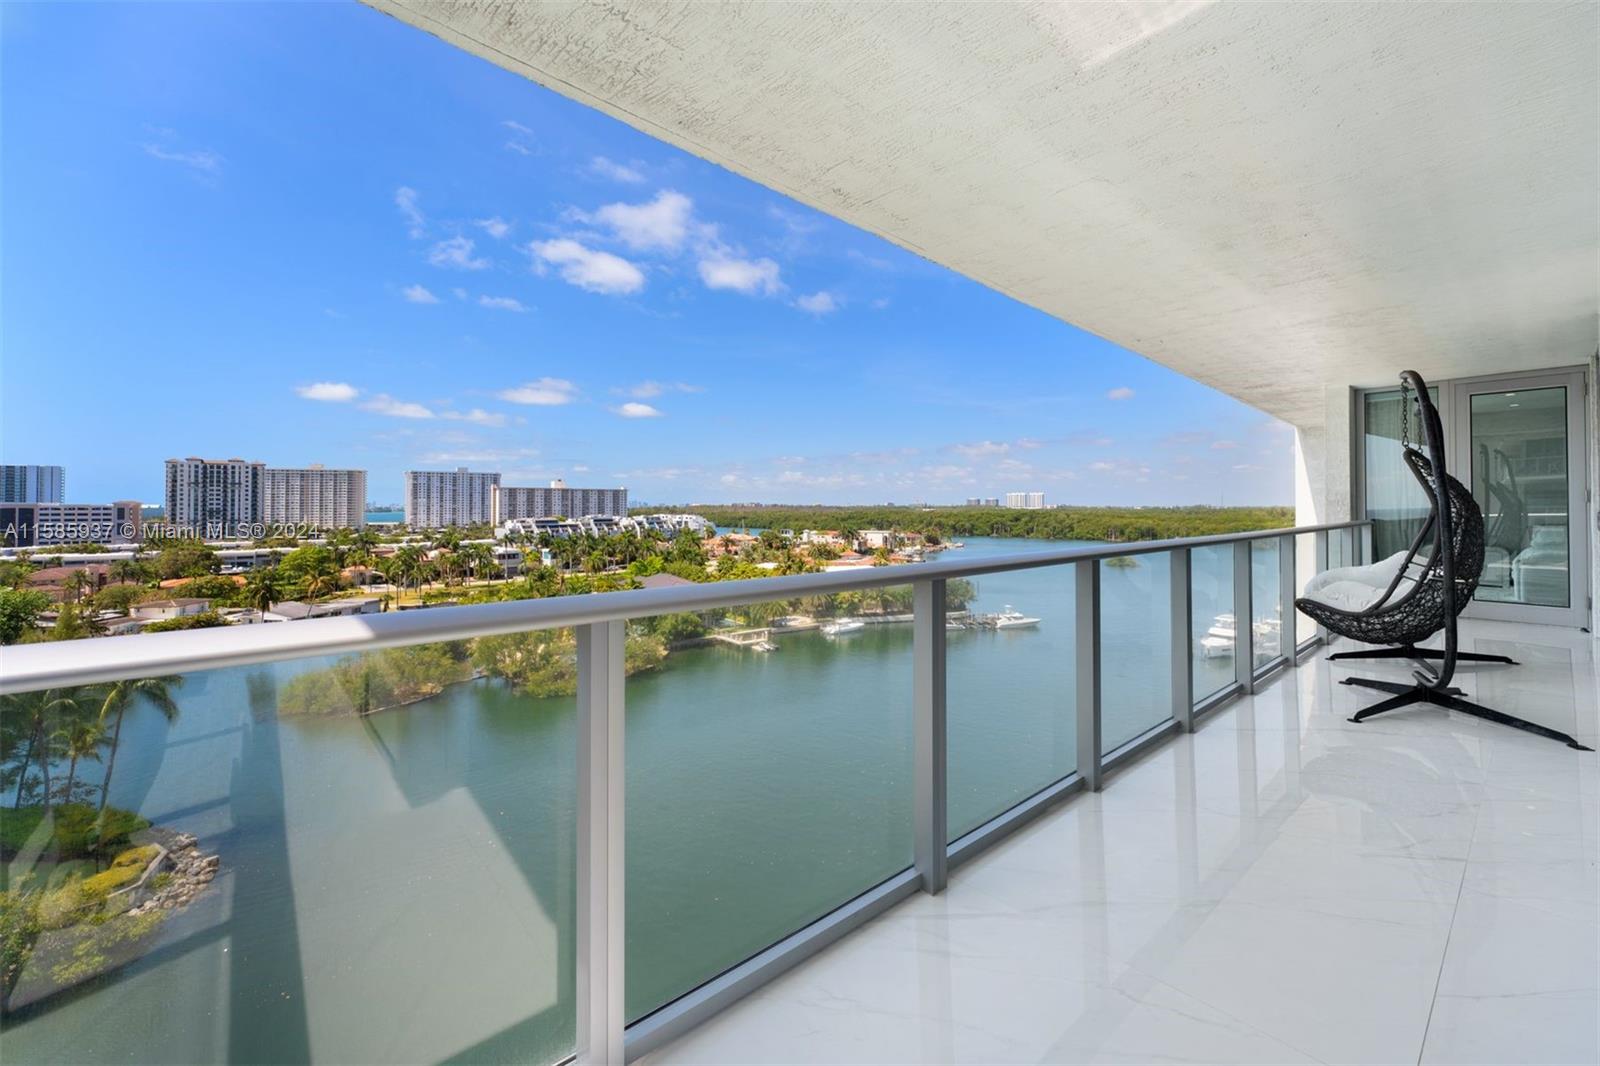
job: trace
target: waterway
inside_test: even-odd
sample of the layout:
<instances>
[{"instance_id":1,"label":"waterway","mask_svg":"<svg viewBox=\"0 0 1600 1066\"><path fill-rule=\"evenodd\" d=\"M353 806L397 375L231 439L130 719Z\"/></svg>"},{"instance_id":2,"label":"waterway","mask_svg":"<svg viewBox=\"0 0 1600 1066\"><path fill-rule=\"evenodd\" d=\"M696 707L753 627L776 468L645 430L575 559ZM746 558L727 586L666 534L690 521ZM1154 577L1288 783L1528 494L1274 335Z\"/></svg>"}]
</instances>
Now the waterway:
<instances>
[{"instance_id":1,"label":"waterway","mask_svg":"<svg viewBox=\"0 0 1600 1066\"><path fill-rule=\"evenodd\" d=\"M4 1020L6 1059L16 1062L420 1062L555 1061L573 1045L575 701L525 698L491 680L459 685L433 700L366 718L280 719L275 690L328 659L190 675L179 690L180 716L170 724L149 706L129 712L111 802L198 837L223 863L213 890L167 920L154 947L134 964L58 993ZM814 632L783 635L771 654L716 646L674 653L664 670L630 679L627 692L627 1005L640 1017L911 864L911 629L889 623L835 639ZM1075 769L1073 573L1070 566L977 578L976 611L1012 607L1042 621L1031 629L948 632L950 827L954 838ZM1107 751L1170 715L1168 560L1159 555L1126 569L1102 567L1105 733ZM1195 552L1195 620L1200 633L1231 606L1231 551ZM945 560L1038 550L1060 542L970 538ZM1212 692L1232 679L1232 658L1196 658L1196 694ZM1276 587L1275 557L1254 566L1261 601Z\"/></svg>"}]
</instances>

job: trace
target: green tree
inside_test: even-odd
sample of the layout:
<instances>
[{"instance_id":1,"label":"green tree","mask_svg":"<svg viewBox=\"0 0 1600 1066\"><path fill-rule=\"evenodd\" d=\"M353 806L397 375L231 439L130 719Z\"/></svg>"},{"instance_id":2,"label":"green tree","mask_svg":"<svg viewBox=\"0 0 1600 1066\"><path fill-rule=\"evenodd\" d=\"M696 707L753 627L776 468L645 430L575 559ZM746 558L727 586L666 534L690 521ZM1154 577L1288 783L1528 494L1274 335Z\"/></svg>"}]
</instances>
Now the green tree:
<instances>
[{"instance_id":1,"label":"green tree","mask_svg":"<svg viewBox=\"0 0 1600 1066\"><path fill-rule=\"evenodd\" d=\"M112 723L110 737L110 751L101 788L99 811L104 812L107 804L124 717L135 697L141 697L161 714L169 724L176 720L180 712L172 691L183 684L182 676L168 675L147 678L127 679L114 682L105 688L97 715L97 721L103 732L108 721Z\"/></svg>"},{"instance_id":2,"label":"green tree","mask_svg":"<svg viewBox=\"0 0 1600 1066\"><path fill-rule=\"evenodd\" d=\"M279 569L275 566L254 569L247 575L243 598L245 605L265 613L270 610L273 605L284 598L284 590Z\"/></svg>"},{"instance_id":3,"label":"green tree","mask_svg":"<svg viewBox=\"0 0 1600 1066\"><path fill-rule=\"evenodd\" d=\"M21 590L13 588L0 588L0 644L14 644L25 635L33 632L39 616L53 605L49 595L37 590Z\"/></svg>"},{"instance_id":4,"label":"green tree","mask_svg":"<svg viewBox=\"0 0 1600 1066\"><path fill-rule=\"evenodd\" d=\"M71 802L79 763L84 760L100 761L100 750L107 742L103 725L98 720L76 717L59 732L63 752L69 760L68 775L62 791L62 802Z\"/></svg>"},{"instance_id":5,"label":"green tree","mask_svg":"<svg viewBox=\"0 0 1600 1066\"><path fill-rule=\"evenodd\" d=\"M163 580L204 576L221 572L221 559L214 550L199 541L176 541L163 544L153 563L157 574Z\"/></svg>"}]
</instances>

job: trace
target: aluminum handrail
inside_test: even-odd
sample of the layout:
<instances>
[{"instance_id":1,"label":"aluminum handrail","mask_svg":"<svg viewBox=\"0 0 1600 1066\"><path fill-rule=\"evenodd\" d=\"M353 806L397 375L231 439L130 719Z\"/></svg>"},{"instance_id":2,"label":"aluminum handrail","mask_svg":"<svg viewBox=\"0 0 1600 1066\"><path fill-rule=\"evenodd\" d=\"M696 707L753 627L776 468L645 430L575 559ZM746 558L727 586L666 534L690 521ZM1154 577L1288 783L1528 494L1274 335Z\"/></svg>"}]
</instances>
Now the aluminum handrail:
<instances>
[{"instance_id":1,"label":"aluminum handrail","mask_svg":"<svg viewBox=\"0 0 1600 1066\"><path fill-rule=\"evenodd\" d=\"M0 694L267 663L304 657L336 655L401 646L717 609L757 602L998 573L1370 526L1363 520L1205 536L1031 552L972 561L944 560L924 563L646 589L355 616L10 646L0 650Z\"/></svg>"}]
</instances>

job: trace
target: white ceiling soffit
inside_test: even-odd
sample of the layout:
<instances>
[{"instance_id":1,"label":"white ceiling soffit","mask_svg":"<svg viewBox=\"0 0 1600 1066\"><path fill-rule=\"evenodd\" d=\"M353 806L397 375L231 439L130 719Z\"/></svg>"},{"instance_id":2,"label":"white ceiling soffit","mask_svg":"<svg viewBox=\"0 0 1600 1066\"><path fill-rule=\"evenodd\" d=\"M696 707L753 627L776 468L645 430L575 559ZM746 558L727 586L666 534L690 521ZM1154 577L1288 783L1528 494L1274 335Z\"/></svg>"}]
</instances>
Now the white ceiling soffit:
<instances>
[{"instance_id":1,"label":"white ceiling soffit","mask_svg":"<svg viewBox=\"0 0 1600 1066\"><path fill-rule=\"evenodd\" d=\"M1596 349L1600 283L1599 5L1591 3L1341 4L1080 3L904 4L525 3L520 0L368 0L373 6L654 135L1302 426L1323 421L1323 385L1386 383L1408 365L1434 377L1579 363Z\"/></svg>"}]
</instances>

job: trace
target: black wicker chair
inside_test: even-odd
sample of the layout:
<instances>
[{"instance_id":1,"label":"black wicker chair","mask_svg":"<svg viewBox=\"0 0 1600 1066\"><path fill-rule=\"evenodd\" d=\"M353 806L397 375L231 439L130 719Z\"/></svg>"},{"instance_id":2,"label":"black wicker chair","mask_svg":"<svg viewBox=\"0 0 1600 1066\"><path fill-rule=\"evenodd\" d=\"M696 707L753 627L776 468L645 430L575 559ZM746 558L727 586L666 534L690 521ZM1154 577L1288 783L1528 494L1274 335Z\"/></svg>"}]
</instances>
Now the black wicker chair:
<instances>
[{"instance_id":1,"label":"black wicker chair","mask_svg":"<svg viewBox=\"0 0 1600 1066\"><path fill-rule=\"evenodd\" d=\"M1373 603L1355 611L1304 596L1296 601L1298 610L1335 633L1365 643L1399 646L1337 655L1329 658L1406 658L1418 661L1414 685L1363 678L1347 678L1342 682L1390 693L1390 697L1354 715L1353 723L1414 703L1429 703L1561 741L1574 748L1589 750L1570 735L1466 701L1461 690L1450 685L1458 660L1513 662L1504 656L1483 656L1458 651L1457 616L1471 599L1484 565L1485 529L1481 510L1468 489L1448 473L1444 457L1442 424L1422 378L1412 370L1402 374L1402 412L1409 411L1409 393L1415 396L1428 454L1413 448L1403 431L1403 454L1406 464L1430 498L1430 513L1388 586ZM1445 637L1443 650L1423 649L1415 645L1443 629Z\"/></svg>"}]
</instances>

